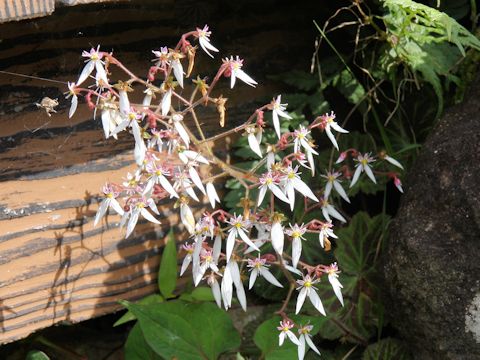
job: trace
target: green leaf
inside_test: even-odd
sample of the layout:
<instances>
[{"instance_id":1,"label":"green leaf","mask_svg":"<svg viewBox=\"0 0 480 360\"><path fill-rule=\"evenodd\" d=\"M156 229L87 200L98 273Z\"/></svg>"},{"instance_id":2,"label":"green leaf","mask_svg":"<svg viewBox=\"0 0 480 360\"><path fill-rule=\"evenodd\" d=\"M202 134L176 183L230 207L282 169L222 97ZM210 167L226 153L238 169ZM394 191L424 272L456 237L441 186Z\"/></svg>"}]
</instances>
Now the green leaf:
<instances>
[{"instance_id":1,"label":"green leaf","mask_svg":"<svg viewBox=\"0 0 480 360\"><path fill-rule=\"evenodd\" d=\"M240 337L227 313L210 302L196 303L188 303L180 300L176 300L148 306L136 305L124 301L125 305L137 317L146 341L155 352L165 358L175 357L181 360L216 359L221 353L237 348L240 344Z\"/></svg>"},{"instance_id":2,"label":"green leaf","mask_svg":"<svg viewBox=\"0 0 480 360\"><path fill-rule=\"evenodd\" d=\"M335 251L335 255L343 272L358 276L364 276L374 269L371 265L371 261L376 250L378 242L384 230L383 227L387 221L383 219L383 215L378 215L372 218L365 212L358 212L352 219L347 227L342 228L337 231L337 235L340 239L337 243L337 248Z\"/></svg>"},{"instance_id":3,"label":"green leaf","mask_svg":"<svg viewBox=\"0 0 480 360\"><path fill-rule=\"evenodd\" d=\"M153 351L145 340L144 336L139 323L136 323L129 333L127 340L125 344L124 351L125 360L161 360L162 358Z\"/></svg>"},{"instance_id":4,"label":"green leaf","mask_svg":"<svg viewBox=\"0 0 480 360\"><path fill-rule=\"evenodd\" d=\"M363 353L362 360L376 360L380 359L385 360L407 360L412 359L405 345L400 341L396 339L392 338L386 338L368 346Z\"/></svg>"},{"instance_id":5,"label":"green leaf","mask_svg":"<svg viewBox=\"0 0 480 360\"><path fill-rule=\"evenodd\" d=\"M279 337L279 332L277 329L281 320L281 316L274 316L274 317L262 323L257 329L254 336L254 342L262 351L262 356L267 360L289 360L297 358L297 346L291 342L287 337L281 347L278 345ZM324 321L323 317L299 316L293 315L289 317L295 322L296 325L305 325L309 323L314 326L310 335L315 335L319 330L319 324ZM292 331L296 334L296 328L293 328Z\"/></svg>"},{"instance_id":6,"label":"green leaf","mask_svg":"<svg viewBox=\"0 0 480 360\"><path fill-rule=\"evenodd\" d=\"M160 267L158 277L158 283L159 289L164 298L171 298L173 295L173 291L175 290L177 278L177 258L176 243L173 231L173 228L169 233L166 239L166 243L161 259Z\"/></svg>"},{"instance_id":7,"label":"green leaf","mask_svg":"<svg viewBox=\"0 0 480 360\"><path fill-rule=\"evenodd\" d=\"M27 353L25 360L49 360L50 358L43 352L39 350L32 350Z\"/></svg>"},{"instance_id":8,"label":"green leaf","mask_svg":"<svg viewBox=\"0 0 480 360\"><path fill-rule=\"evenodd\" d=\"M148 305L163 302L163 299L164 300L162 296L158 294L152 294L142 298L139 302L138 300L137 304L144 305ZM122 317L115 322L113 326L115 327L136 319L136 318L132 312L128 311L122 316Z\"/></svg>"},{"instance_id":9,"label":"green leaf","mask_svg":"<svg viewBox=\"0 0 480 360\"><path fill-rule=\"evenodd\" d=\"M215 301L212 291L210 287L203 287L199 286L194 289L191 294L193 300L200 301Z\"/></svg>"}]
</instances>

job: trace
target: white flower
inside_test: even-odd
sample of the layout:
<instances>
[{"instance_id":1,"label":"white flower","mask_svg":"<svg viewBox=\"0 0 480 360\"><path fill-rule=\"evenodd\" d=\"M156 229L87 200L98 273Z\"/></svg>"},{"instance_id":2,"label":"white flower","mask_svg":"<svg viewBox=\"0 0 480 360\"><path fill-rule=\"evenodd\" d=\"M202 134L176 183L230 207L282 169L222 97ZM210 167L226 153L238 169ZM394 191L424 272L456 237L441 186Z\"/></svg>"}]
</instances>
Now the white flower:
<instances>
[{"instance_id":1,"label":"white flower","mask_svg":"<svg viewBox=\"0 0 480 360\"><path fill-rule=\"evenodd\" d=\"M348 131L342 128L334 121L336 116L335 115L332 110L331 114L326 114L322 116L321 117L324 128L327 135L336 149L339 150L339 148L336 140L331 130L332 128L338 132L343 133L348 133Z\"/></svg>"},{"instance_id":2,"label":"white flower","mask_svg":"<svg viewBox=\"0 0 480 360\"><path fill-rule=\"evenodd\" d=\"M296 224L292 226L290 223L290 229L286 229L286 234L292 238L292 264L294 268L296 268L301 255L302 249L302 240L306 240L303 236L307 229L303 224L300 226Z\"/></svg>"},{"instance_id":3,"label":"white flower","mask_svg":"<svg viewBox=\"0 0 480 360\"><path fill-rule=\"evenodd\" d=\"M276 328L280 331L279 338L279 346L282 346L284 342L286 335L295 345L299 346L300 344L299 340L297 338L290 329L294 328L294 324L289 320L285 319L280 322L280 326Z\"/></svg>"},{"instance_id":4,"label":"white flower","mask_svg":"<svg viewBox=\"0 0 480 360\"><path fill-rule=\"evenodd\" d=\"M198 202L200 200L199 199L194 190L192 186L191 187L192 182L188 179L186 174L182 172L183 173L178 173L176 176L176 180L174 186L174 188L178 189L182 189L193 199Z\"/></svg>"},{"instance_id":5,"label":"white flower","mask_svg":"<svg viewBox=\"0 0 480 360\"><path fill-rule=\"evenodd\" d=\"M138 221L139 215L141 215L147 220L151 222L157 224L161 223L156 219L147 211L146 207L157 210L154 212L158 212L154 203L153 199L149 198L150 199L142 198L143 199L138 199L130 205L131 207L129 214L130 218L127 225L126 238L133 232L134 228Z\"/></svg>"},{"instance_id":6,"label":"white flower","mask_svg":"<svg viewBox=\"0 0 480 360\"><path fill-rule=\"evenodd\" d=\"M299 360L303 360L306 352L307 350L306 345L314 351L319 355L321 355L320 352L313 342L311 338L310 332L312 331L313 327L312 325L307 325L303 326L300 326L298 330L299 336L298 357Z\"/></svg>"},{"instance_id":7,"label":"white flower","mask_svg":"<svg viewBox=\"0 0 480 360\"><path fill-rule=\"evenodd\" d=\"M243 65L243 60L236 56L235 60L232 55L229 59L227 58L222 61L229 67L227 69L230 74L231 80L231 88L235 86L236 78L238 78L247 84L253 87L258 83L248 75L241 69Z\"/></svg>"},{"instance_id":8,"label":"white flower","mask_svg":"<svg viewBox=\"0 0 480 360\"><path fill-rule=\"evenodd\" d=\"M205 164L209 164L208 160L204 157L198 153L192 150L188 150L182 147L177 147L178 155L181 161L185 164L187 164L190 160L199 162Z\"/></svg>"},{"instance_id":9,"label":"white flower","mask_svg":"<svg viewBox=\"0 0 480 360\"><path fill-rule=\"evenodd\" d=\"M180 113L177 113L173 114L172 119L174 126L181 138L187 147L188 148L190 141L190 140L189 136L183 125L183 117Z\"/></svg>"},{"instance_id":10,"label":"white flower","mask_svg":"<svg viewBox=\"0 0 480 360\"><path fill-rule=\"evenodd\" d=\"M290 201L280 189L277 184L278 184L279 180L278 176L274 176L272 172L268 170L268 172L264 174L260 177L259 181L261 185L259 188L259 194L257 206L260 206L265 196L267 189L271 191L275 196L286 203L290 204Z\"/></svg>"},{"instance_id":11,"label":"white flower","mask_svg":"<svg viewBox=\"0 0 480 360\"><path fill-rule=\"evenodd\" d=\"M211 204L212 208L215 208L215 202L221 203L220 202L220 200L213 184L211 183L213 182L208 182L206 185L206 189L207 197Z\"/></svg>"},{"instance_id":12,"label":"white flower","mask_svg":"<svg viewBox=\"0 0 480 360\"><path fill-rule=\"evenodd\" d=\"M144 194L150 192L155 184L160 184L164 190L172 196L172 197L179 198L178 194L170 183L165 176L171 176L170 171L163 167L158 167L156 163L153 161L147 164L145 168L150 177L145 187Z\"/></svg>"},{"instance_id":13,"label":"white flower","mask_svg":"<svg viewBox=\"0 0 480 360\"><path fill-rule=\"evenodd\" d=\"M116 127L124 120L123 117L118 110L118 108L114 101L115 101L115 97L111 98L101 99L100 103L101 111L101 116L102 124L105 136L106 139L111 135L116 139L118 135L114 132Z\"/></svg>"},{"instance_id":14,"label":"white flower","mask_svg":"<svg viewBox=\"0 0 480 360\"><path fill-rule=\"evenodd\" d=\"M327 221L329 222L323 222L321 228L320 227L319 240L322 247L322 249L325 245L325 240L329 240L329 236L330 237L337 239L338 238L334 233L332 229L333 225L331 221Z\"/></svg>"},{"instance_id":15,"label":"white flower","mask_svg":"<svg viewBox=\"0 0 480 360\"><path fill-rule=\"evenodd\" d=\"M156 61L156 66L161 67L165 67L169 65L170 63L168 48L166 47L162 47L161 46L160 51L156 51L152 50L152 53L158 58L151 61Z\"/></svg>"},{"instance_id":16,"label":"white flower","mask_svg":"<svg viewBox=\"0 0 480 360\"><path fill-rule=\"evenodd\" d=\"M107 74L103 66L102 60L104 53L99 51L100 46L97 46L97 49L92 48L89 52L83 50L82 57L87 57L86 64L82 71L76 84L78 86L82 84L90 75L94 69L96 69L98 78L106 84L108 84Z\"/></svg>"},{"instance_id":17,"label":"white flower","mask_svg":"<svg viewBox=\"0 0 480 360\"><path fill-rule=\"evenodd\" d=\"M279 219L274 219L271 229L271 238L272 246L279 256L282 256L284 244L284 230Z\"/></svg>"},{"instance_id":18,"label":"white flower","mask_svg":"<svg viewBox=\"0 0 480 360\"><path fill-rule=\"evenodd\" d=\"M356 160L355 158L355 161L357 161L355 173L354 173L351 184L350 183L350 188L353 187L358 180L361 173L364 171L371 180L376 184L376 180L373 173L372 169L370 168L369 163L374 162L374 158L370 156L370 153L366 153L364 154L359 154Z\"/></svg>"},{"instance_id":19,"label":"white flower","mask_svg":"<svg viewBox=\"0 0 480 360\"><path fill-rule=\"evenodd\" d=\"M209 56L213 58L213 55L208 51L218 52L220 51L210 43L210 39L211 31L210 32L209 29L208 25L205 25L203 29L197 28L197 32L195 36L198 37L199 42L200 46Z\"/></svg>"},{"instance_id":20,"label":"white flower","mask_svg":"<svg viewBox=\"0 0 480 360\"><path fill-rule=\"evenodd\" d=\"M226 242L226 260L229 261L235 244L235 240L239 237L248 245L258 251L260 251L258 247L249 239L246 233L247 229L251 227L250 221L244 220L242 215L236 216L235 214L228 222L232 227L228 231L228 236Z\"/></svg>"},{"instance_id":21,"label":"white flower","mask_svg":"<svg viewBox=\"0 0 480 360\"><path fill-rule=\"evenodd\" d=\"M315 173L315 169L313 155L319 155L313 148L307 138L310 132L309 130L302 126L300 128L294 131L294 152L296 153L300 152L301 148L303 148L310 166L311 171L313 176Z\"/></svg>"},{"instance_id":22,"label":"white flower","mask_svg":"<svg viewBox=\"0 0 480 360\"><path fill-rule=\"evenodd\" d=\"M279 139L281 136L279 117L282 117L288 119L292 119L292 117L285 112L287 104L281 104L281 95L278 95L276 99L272 102L272 116L274 128Z\"/></svg>"},{"instance_id":23,"label":"white flower","mask_svg":"<svg viewBox=\"0 0 480 360\"><path fill-rule=\"evenodd\" d=\"M344 286L339 282L338 278L338 274L341 272L338 269L337 263L333 263L323 271L328 274L328 279L333 289L335 294L342 305L343 306L344 306L344 302L341 290Z\"/></svg>"},{"instance_id":24,"label":"white flower","mask_svg":"<svg viewBox=\"0 0 480 360\"><path fill-rule=\"evenodd\" d=\"M273 275L268 269L266 263L266 259L262 259L258 256L257 258L253 259L248 259L248 263L247 267L250 267L251 274L249 280L249 290L253 287L258 275L260 275L264 277L266 281L278 287L284 288L283 286Z\"/></svg>"},{"instance_id":25,"label":"white flower","mask_svg":"<svg viewBox=\"0 0 480 360\"><path fill-rule=\"evenodd\" d=\"M200 265L197 271L194 275L194 283L196 287L202 279L207 269L211 269L213 272L218 273L219 271L218 267L214 258L211 250L201 249L200 255L200 259L201 259Z\"/></svg>"},{"instance_id":26,"label":"white flower","mask_svg":"<svg viewBox=\"0 0 480 360\"><path fill-rule=\"evenodd\" d=\"M307 296L310 300L312 304L322 315L326 316L326 314L322 303L316 291L316 289L313 285L317 283L320 279L313 279L308 274L304 276L303 280L298 280L296 281L299 286L296 290L299 290L299 294L297 298L296 309L296 314L298 314L302 307Z\"/></svg>"},{"instance_id":27,"label":"white flower","mask_svg":"<svg viewBox=\"0 0 480 360\"><path fill-rule=\"evenodd\" d=\"M101 203L97 211L94 222L94 226L96 226L100 220L105 214L109 208L113 208L121 217L124 213L124 211L116 199L119 195L119 192L115 191L114 187L106 183L102 190L105 196L105 198Z\"/></svg>"},{"instance_id":28,"label":"white flower","mask_svg":"<svg viewBox=\"0 0 480 360\"><path fill-rule=\"evenodd\" d=\"M77 95L76 84L71 82L69 82L67 83L69 91L67 97L66 96L67 99L71 97L72 97L71 104L69 112L69 118L71 118L74 114L77 108L78 104L78 99Z\"/></svg>"},{"instance_id":29,"label":"white flower","mask_svg":"<svg viewBox=\"0 0 480 360\"><path fill-rule=\"evenodd\" d=\"M318 202L318 199L311 190L300 178L298 171L298 166L292 169L292 166L288 166L285 170L285 175L281 179L282 182L289 201L292 212L294 208L295 198L295 189L299 192L305 197L307 197L314 201Z\"/></svg>"},{"instance_id":30,"label":"white flower","mask_svg":"<svg viewBox=\"0 0 480 360\"><path fill-rule=\"evenodd\" d=\"M330 222L332 221L330 216L334 217L342 222L346 223L346 219L328 202L327 198L323 197L321 200L321 210L323 215L326 220Z\"/></svg>"},{"instance_id":31,"label":"white flower","mask_svg":"<svg viewBox=\"0 0 480 360\"><path fill-rule=\"evenodd\" d=\"M346 202L350 203L350 198L349 200L348 196L343 188L337 178L341 176L341 173L337 172L329 172L328 170L327 175L320 175L328 180L325 189L324 195L327 199L328 198L331 192L332 188L333 187L336 191Z\"/></svg>"}]
</instances>

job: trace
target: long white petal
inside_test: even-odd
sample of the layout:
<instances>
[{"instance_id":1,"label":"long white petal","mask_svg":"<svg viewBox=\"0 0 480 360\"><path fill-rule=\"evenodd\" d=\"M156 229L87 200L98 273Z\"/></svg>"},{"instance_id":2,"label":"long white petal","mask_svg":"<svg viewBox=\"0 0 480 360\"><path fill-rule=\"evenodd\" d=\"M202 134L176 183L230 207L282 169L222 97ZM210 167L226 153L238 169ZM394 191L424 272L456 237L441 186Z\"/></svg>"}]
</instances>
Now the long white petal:
<instances>
[{"instance_id":1,"label":"long white petal","mask_svg":"<svg viewBox=\"0 0 480 360\"><path fill-rule=\"evenodd\" d=\"M243 81L247 84L253 87L255 87L256 84L257 86L257 82L242 70L241 69L237 69L236 72L236 77Z\"/></svg>"},{"instance_id":2,"label":"long white petal","mask_svg":"<svg viewBox=\"0 0 480 360\"><path fill-rule=\"evenodd\" d=\"M221 235L217 234L215 237L215 238L213 246L212 256L215 262L219 262L218 261L221 251L222 239Z\"/></svg>"},{"instance_id":3,"label":"long white petal","mask_svg":"<svg viewBox=\"0 0 480 360\"><path fill-rule=\"evenodd\" d=\"M295 188L299 192L306 197L310 198L312 200L317 202L319 201L318 199L307 185L301 180L297 178L293 178L292 180Z\"/></svg>"},{"instance_id":4,"label":"long white petal","mask_svg":"<svg viewBox=\"0 0 480 360\"><path fill-rule=\"evenodd\" d=\"M346 130L339 126L338 123L334 122L333 122L330 124L332 128L338 132L343 133L348 133L350 132Z\"/></svg>"},{"instance_id":5,"label":"long white petal","mask_svg":"<svg viewBox=\"0 0 480 360\"><path fill-rule=\"evenodd\" d=\"M279 335L279 346L282 346L285 338L285 332L281 331Z\"/></svg>"},{"instance_id":6,"label":"long white petal","mask_svg":"<svg viewBox=\"0 0 480 360\"><path fill-rule=\"evenodd\" d=\"M129 220L127 225L126 238L130 237L129 236L133 231L137 222L138 222L139 212L137 211L133 211L131 216Z\"/></svg>"},{"instance_id":7,"label":"long white petal","mask_svg":"<svg viewBox=\"0 0 480 360\"><path fill-rule=\"evenodd\" d=\"M102 124L105 136L105 138L108 138L110 135L110 121L111 123L110 115L110 111L106 110L102 110L101 116Z\"/></svg>"},{"instance_id":8,"label":"long white petal","mask_svg":"<svg viewBox=\"0 0 480 360\"><path fill-rule=\"evenodd\" d=\"M193 234L195 230L195 219L191 210L189 206L185 204L181 204L180 207L180 214L181 220L184 225L187 229L187 231L191 234Z\"/></svg>"},{"instance_id":9,"label":"long white petal","mask_svg":"<svg viewBox=\"0 0 480 360\"><path fill-rule=\"evenodd\" d=\"M302 240L298 237L294 237L292 243L292 264L296 269L299 260L301 256L302 248Z\"/></svg>"},{"instance_id":10,"label":"long white petal","mask_svg":"<svg viewBox=\"0 0 480 360\"><path fill-rule=\"evenodd\" d=\"M124 213L124 211L123 209L120 205L117 200L112 198L111 200L110 198L109 206L112 207L121 217Z\"/></svg>"},{"instance_id":11,"label":"long white petal","mask_svg":"<svg viewBox=\"0 0 480 360\"><path fill-rule=\"evenodd\" d=\"M303 287L300 291L298 297L297 296L296 309L296 313L297 315L300 311L304 303L307 293L307 288Z\"/></svg>"},{"instance_id":12,"label":"long white petal","mask_svg":"<svg viewBox=\"0 0 480 360\"><path fill-rule=\"evenodd\" d=\"M271 231L271 236L272 246L277 253L281 256L282 256L284 244L284 234L283 229L280 223L279 222L275 222L272 226Z\"/></svg>"},{"instance_id":13,"label":"long white petal","mask_svg":"<svg viewBox=\"0 0 480 360\"><path fill-rule=\"evenodd\" d=\"M185 256L184 260L183 260L180 272L180 276L182 276L185 271L186 271L188 267L191 262L192 258L190 255L186 255L188 256Z\"/></svg>"},{"instance_id":14,"label":"long white petal","mask_svg":"<svg viewBox=\"0 0 480 360\"><path fill-rule=\"evenodd\" d=\"M147 220L153 223L160 224L160 220L159 222L149 211L144 208L141 211L141 215Z\"/></svg>"},{"instance_id":15,"label":"long white petal","mask_svg":"<svg viewBox=\"0 0 480 360\"><path fill-rule=\"evenodd\" d=\"M235 231L231 231L228 236L226 242L226 261L228 262L230 259L235 243L236 236L236 232Z\"/></svg>"},{"instance_id":16,"label":"long white petal","mask_svg":"<svg viewBox=\"0 0 480 360\"><path fill-rule=\"evenodd\" d=\"M214 186L210 181L206 186L206 191L209 202L210 201L212 208L215 208L215 203L216 201L220 203L220 200Z\"/></svg>"},{"instance_id":17,"label":"long white petal","mask_svg":"<svg viewBox=\"0 0 480 360\"><path fill-rule=\"evenodd\" d=\"M228 310L231 306L232 297L233 293L233 281L231 276L230 269L227 265L225 268L221 285L221 292L225 309Z\"/></svg>"},{"instance_id":18,"label":"long white petal","mask_svg":"<svg viewBox=\"0 0 480 360\"><path fill-rule=\"evenodd\" d=\"M281 138L280 124L278 114L276 110L273 110L272 115L273 123L275 131L279 139Z\"/></svg>"},{"instance_id":19,"label":"long white petal","mask_svg":"<svg viewBox=\"0 0 480 360\"><path fill-rule=\"evenodd\" d=\"M86 65L84 67L78 80L76 84L77 86L82 84L89 76L93 70L95 66L94 62L92 61L88 61Z\"/></svg>"},{"instance_id":20,"label":"long white petal","mask_svg":"<svg viewBox=\"0 0 480 360\"><path fill-rule=\"evenodd\" d=\"M286 183L285 191L289 200L291 211L293 211L295 202L295 191L293 183L290 181L288 181L287 185Z\"/></svg>"},{"instance_id":21,"label":"long white petal","mask_svg":"<svg viewBox=\"0 0 480 360\"><path fill-rule=\"evenodd\" d=\"M330 283L333 289L335 294L342 305L343 306L344 306L344 302L343 297L341 290L342 286L339 281L334 274L329 274L328 277Z\"/></svg>"},{"instance_id":22,"label":"long white petal","mask_svg":"<svg viewBox=\"0 0 480 360\"><path fill-rule=\"evenodd\" d=\"M329 214L327 207L322 207L322 213L325 219L330 222L332 221Z\"/></svg>"},{"instance_id":23,"label":"long white petal","mask_svg":"<svg viewBox=\"0 0 480 360\"><path fill-rule=\"evenodd\" d=\"M273 184L270 184L268 187L273 193L277 198L283 201L288 204L290 203L289 199L286 196L280 189L277 185Z\"/></svg>"},{"instance_id":24,"label":"long white petal","mask_svg":"<svg viewBox=\"0 0 480 360\"><path fill-rule=\"evenodd\" d=\"M78 97L76 95L72 95L71 108L70 106L69 114L69 118L71 118L74 114L77 108L78 104Z\"/></svg>"},{"instance_id":25,"label":"long white petal","mask_svg":"<svg viewBox=\"0 0 480 360\"><path fill-rule=\"evenodd\" d=\"M331 192L332 188L332 182L330 181L328 181L325 187L325 189L324 196L327 200Z\"/></svg>"},{"instance_id":26,"label":"long white petal","mask_svg":"<svg viewBox=\"0 0 480 360\"><path fill-rule=\"evenodd\" d=\"M362 167L360 164L356 169L351 182L350 184L350 188L353 187L358 180L362 171Z\"/></svg>"},{"instance_id":27,"label":"long white petal","mask_svg":"<svg viewBox=\"0 0 480 360\"><path fill-rule=\"evenodd\" d=\"M395 159L387 155L386 157L385 155L385 160L394 165L398 167L403 170L404 169L400 162L399 162ZM72 99L72 103L73 105L73 101Z\"/></svg>"},{"instance_id":28,"label":"long white petal","mask_svg":"<svg viewBox=\"0 0 480 360\"><path fill-rule=\"evenodd\" d=\"M201 179L196 170L193 166L190 166L188 171L190 176L190 177L199 190L205 195L206 195L206 192L203 184Z\"/></svg>"},{"instance_id":29,"label":"long white petal","mask_svg":"<svg viewBox=\"0 0 480 360\"><path fill-rule=\"evenodd\" d=\"M188 184L184 184L184 188L186 192L190 197L198 202L199 201L198 197L195 192L193 188L189 185Z\"/></svg>"},{"instance_id":30,"label":"long white petal","mask_svg":"<svg viewBox=\"0 0 480 360\"><path fill-rule=\"evenodd\" d=\"M312 304L322 315L326 316L326 314L323 305L319 296L314 289L311 289L309 292L309 298Z\"/></svg>"},{"instance_id":31,"label":"long white petal","mask_svg":"<svg viewBox=\"0 0 480 360\"><path fill-rule=\"evenodd\" d=\"M326 207L329 214L333 217L345 223L346 223L346 219L331 205L327 205Z\"/></svg>"},{"instance_id":32,"label":"long white petal","mask_svg":"<svg viewBox=\"0 0 480 360\"><path fill-rule=\"evenodd\" d=\"M258 273L258 271L255 267L251 272L249 279L249 289L251 289L253 287L256 280Z\"/></svg>"},{"instance_id":33,"label":"long white petal","mask_svg":"<svg viewBox=\"0 0 480 360\"><path fill-rule=\"evenodd\" d=\"M119 105L120 111L124 114L128 114L130 111L130 104L127 93L125 90L120 90L119 93Z\"/></svg>"},{"instance_id":34,"label":"long white petal","mask_svg":"<svg viewBox=\"0 0 480 360\"><path fill-rule=\"evenodd\" d=\"M244 242L251 247L258 251L260 251L260 249L250 240L245 232L241 229L240 230L239 228L238 233Z\"/></svg>"},{"instance_id":35,"label":"long white petal","mask_svg":"<svg viewBox=\"0 0 480 360\"><path fill-rule=\"evenodd\" d=\"M262 154L260 146L254 133L249 133L247 138L248 140L249 146L253 152L254 152L260 157L262 157Z\"/></svg>"},{"instance_id":36,"label":"long white petal","mask_svg":"<svg viewBox=\"0 0 480 360\"><path fill-rule=\"evenodd\" d=\"M159 179L160 184L170 195L174 197L179 198L179 196L178 194L170 183L166 178L164 175L159 175L158 179Z\"/></svg>"},{"instance_id":37,"label":"long white petal","mask_svg":"<svg viewBox=\"0 0 480 360\"><path fill-rule=\"evenodd\" d=\"M280 109L276 109L276 111L280 117L282 117L288 119L292 119L292 117L287 113Z\"/></svg>"},{"instance_id":38,"label":"long white petal","mask_svg":"<svg viewBox=\"0 0 480 360\"><path fill-rule=\"evenodd\" d=\"M108 84L108 80L107 75L102 63L100 61L96 61L95 64L95 68L97 73L95 78L103 80L104 83L105 81L105 84Z\"/></svg>"},{"instance_id":39,"label":"long white petal","mask_svg":"<svg viewBox=\"0 0 480 360\"><path fill-rule=\"evenodd\" d=\"M94 227L97 225L100 220L105 214L107 209L108 209L109 203L110 202L108 198L105 198L101 203L97 211L94 222Z\"/></svg>"},{"instance_id":40,"label":"long white petal","mask_svg":"<svg viewBox=\"0 0 480 360\"><path fill-rule=\"evenodd\" d=\"M291 332L290 330L286 332L286 334L290 340L291 341L296 345L300 345L299 341L295 335L294 335L292 331Z\"/></svg>"},{"instance_id":41,"label":"long white petal","mask_svg":"<svg viewBox=\"0 0 480 360\"><path fill-rule=\"evenodd\" d=\"M334 181L333 184L334 187L337 192L346 202L350 203L350 200L348 196L345 191L341 185L338 181Z\"/></svg>"},{"instance_id":42,"label":"long white petal","mask_svg":"<svg viewBox=\"0 0 480 360\"><path fill-rule=\"evenodd\" d=\"M168 89L166 93L163 95L161 103L161 110L162 116L166 116L169 113L171 105L172 90L170 89Z\"/></svg>"},{"instance_id":43,"label":"long white petal","mask_svg":"<svg viewBox=\"0 0 480 360\"><path fill-rule=\"evenodd\" d=\"M230 82L231 88L233 88L235 84L236 80L236 75L234 71L232 71L231 74L231 78Z\"/></svg>"},{"instance_id":44,"label":"long white petal","mask_svg":"<svg viewBox=\"0 0 480 360\"><path fill-rule=\"evenodd\" d=\"M305 336L306 342L310 348L314 351L319 355L321 355L321 353L320 352L311 339L312 338L308 335Z\"/></svg>"},{"instance_id":45,"label":"long white petal","mask_svg":"<svg viewBox=\"0 0 480 360\"><path fill-rule=\"evenodd\" d=\"M265 196L267 190L267 186L266 185L262 185L259 189L259 195L258 199L257 206L260 206Z\"/></svg>"},{"instance_id":46,"label":"long white petal","mask_svg":"<svg viewBox=\"0 0 480 360\"><path fill-rule=\"evenodd\" d=\"M366 166L365 164L364 169L368 177L376 184L376 180L372 170L371 169L367 164Z\"/></svg>"},{"instance_id":47,"label":"long white petal","mask_svg":"<svg viewBox=\"0 0 480 360\"><path fill-rule=\"evenodd\" d=\"M325 131L328 137L336 149L339 150L339 148L336 140L335 137L331 131L330 127L327 126L325 129Z\"/></svg>"},{"instance_id":48,"label":"long white petal","mask_svg":"<svg viewBox=\"0 0 480 360\"><path fill-rule=\"evenodd\" d=\"M214 296L214 298L218 307L221 308L222 303L221 292L220 287L217 281L214 281L211 286L212 292Z\"/></svg>"},{"instance_id":49,"label":"long white petal","mask_svg":"<svg viewBox=\"0 0 480 360\"><path fill-rule=\"evenodd\" d=\"M298 356L298 360L303 360L305 355L306 346L305 339L305 335L303 334L301 334L299 338L299 342L300 344L298 347L297 352Z\"/></svg>"},{"instance_id":50,"label":"long white petal","mask_svg":"<svg viewBox=\"0 0 480 360\"><path fill-rule=\"evenodd\" d=\"M181 87L183 88L183 67L180 61L181 60L174 60L172 63L173 72L176 79Z\"/></svg>"},{"instance_id":51,"label":"long white petal","mask_svg":"<svg viewBox=\"0 0 480 360\"><path fill-rule=\"evenodd\" d=\"M260 271L260 273L267 281L275 286L282 288L283 288L283 286L273 275L269 270L265 268L261 268Z\"/></svg>"},{"instance_id":52,"label":"long white petal","mask_svg":"<svg viewBox=\"0 0 480 360\"><path fill-rule=\"evenodd\" d=\"M187 147L189 146L190 139L188 134L183 126L180 122L175 122L174 124L175 128L179 134L181 138Z\"/></svg>"}]
</instances>

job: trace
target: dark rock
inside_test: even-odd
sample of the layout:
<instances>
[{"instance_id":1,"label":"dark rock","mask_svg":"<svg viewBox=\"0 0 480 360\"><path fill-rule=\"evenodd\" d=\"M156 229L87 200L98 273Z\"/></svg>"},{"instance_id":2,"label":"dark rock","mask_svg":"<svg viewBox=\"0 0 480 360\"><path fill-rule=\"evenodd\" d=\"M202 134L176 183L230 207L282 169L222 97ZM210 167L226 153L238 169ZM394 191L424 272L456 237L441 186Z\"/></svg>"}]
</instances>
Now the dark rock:
<instances>
[{"instance_id":1,"label":"dark rock","mask_svg":"<svg viewBox=\"0 0 480 360\"><path fill-rule=\"evenodd\" d=\"M427 140L406 182L406 191L397 217L393 224L385 269L385 275L392 302L392 320L394 325L411 346L416 359L450 359L461 360L480 359L480 176L480 86L478 80L467 101L448 110Z\"/></svg>"}]
</instances>

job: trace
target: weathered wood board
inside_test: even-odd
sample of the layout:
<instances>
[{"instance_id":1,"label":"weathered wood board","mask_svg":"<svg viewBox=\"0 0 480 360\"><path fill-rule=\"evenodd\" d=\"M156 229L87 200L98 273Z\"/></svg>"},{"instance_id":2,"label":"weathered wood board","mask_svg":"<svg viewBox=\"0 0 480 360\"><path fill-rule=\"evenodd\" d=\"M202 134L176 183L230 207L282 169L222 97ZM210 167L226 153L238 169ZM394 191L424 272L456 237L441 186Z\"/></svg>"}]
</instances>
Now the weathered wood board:
<instances>
[{"instance_id":1,"label":"weathered wood board","mask_svg":"<svg viewBox=\"0 0 480 360\"><path fill-rule=\"evenodd\" d=\"M99 119L95 120L85 104L81 104L72 120L67 117L69 102L62 95L67 90L65 82L75 80L82 66L81 51L101 43L103 49L112 50L135 72L143 74L151 63L151 50L177 42L180 34L208 22L214 32L212 42L223 50L214 61L220 66L220 56L241 54L245 59L245 70L262 85L254 89L240 83L232 93L227 80L221 83L218 93L228 98L227 127L239 124L255 109L255 105L267 101L284 89L284 85L266 78L271 75L297 68L308 69L315 33L309 19L316 5L268 1L260 3L249 1L242 4L213 1L171 1L138 1L59 8L49 17L0 25L0 70L50 79L56 82L21 77L0 73L0 238L0 344L19 339L38 329L64 321L75 322L119 310L118 299L136 300L156 290L156 277L164 233L178 222L177 214L167 205L161 207L163 212L162 227L144 223L137 228L133 237L125 240L117 226L118 218L111 215L102 227L93 228L92 222L97 208L97 196L102 185L108 180L119 181L131 167L133 141L126 135L117 141L104 139ZM45 112L35 106L44 96L59 99L58 113L48 117ZM218 118L215 112L206 112L202 118L204 129L212 135L218 128ZM212 75L207 56L198 59L198 69L202 75Z\"/></svg>"}]
</instances>

